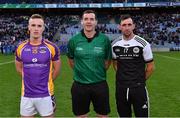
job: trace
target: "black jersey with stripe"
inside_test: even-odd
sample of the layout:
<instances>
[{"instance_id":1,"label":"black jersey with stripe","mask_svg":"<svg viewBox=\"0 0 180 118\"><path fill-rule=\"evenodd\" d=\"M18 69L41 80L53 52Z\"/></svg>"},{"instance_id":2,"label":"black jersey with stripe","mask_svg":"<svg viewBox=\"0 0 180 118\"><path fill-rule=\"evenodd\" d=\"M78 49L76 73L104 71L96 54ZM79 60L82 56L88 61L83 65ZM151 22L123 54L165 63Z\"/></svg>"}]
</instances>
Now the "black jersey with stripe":
<instances>
[{"instance_id":1,"label":"black jersey with stripe","mask_svg":"<svg viewBox=\"0 0 180 118\"><path fill-rule=\"evenodd\" d=\"M145 64L149 62L153 61L153 57L150 45L146 40L136 35L130 40L124 40L122 36L112 42L112 49L113 59L117 60L117 65L116 80L121 86L126 87L132 87L136 86L140 84L145 84Z\"/></svg>"}]
</instances>

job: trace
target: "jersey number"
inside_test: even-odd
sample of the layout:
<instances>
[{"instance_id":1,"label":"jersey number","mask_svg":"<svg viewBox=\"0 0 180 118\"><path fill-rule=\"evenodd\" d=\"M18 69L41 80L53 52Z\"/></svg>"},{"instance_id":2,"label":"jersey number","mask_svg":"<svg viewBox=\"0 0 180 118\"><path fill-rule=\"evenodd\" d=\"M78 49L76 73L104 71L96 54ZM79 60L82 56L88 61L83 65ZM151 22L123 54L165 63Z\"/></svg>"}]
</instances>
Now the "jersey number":
<instances>
[{"instance_id":1,"label":"jersey number","mask_svg":"<svg viewBox=\"0 0 180 118\"><path fill-rule=\"evenodd\" d=\"M128 53L128 48L124 48L124 53Z\"/></svg>"}]
</instances>

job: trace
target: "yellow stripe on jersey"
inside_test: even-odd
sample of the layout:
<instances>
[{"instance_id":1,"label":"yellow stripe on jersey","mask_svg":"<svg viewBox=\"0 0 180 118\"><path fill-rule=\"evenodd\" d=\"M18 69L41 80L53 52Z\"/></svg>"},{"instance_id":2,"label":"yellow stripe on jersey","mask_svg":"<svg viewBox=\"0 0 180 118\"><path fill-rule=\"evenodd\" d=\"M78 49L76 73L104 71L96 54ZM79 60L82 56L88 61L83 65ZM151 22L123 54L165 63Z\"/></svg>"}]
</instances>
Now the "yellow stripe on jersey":
<instances>
[{"instance_id":1,"label":"yellow stripe on jersey","mask_svg":"<svg viewBox=\"0 0 180 118\"><path fill-rule=\"evenodd\" d=\"M21 91L21 95L24 96L25 91L24 86L24 82L23 77L24 79L24 72L22 67L22 84Z\"/></svg>"},{"instance_id":2,"label":"yellow stripe on jersey","mask_svg":"<svg viewBox=\"0 0 180 118\"><path fill-rule=\"evenodd\" d=\"M54 95L54 86L52 74L53 73L53 69L51 68L53 68L53 64L51 63L53 63L51 59L50 64L50 70L49 74L48 87L49 92L51 96Z\"/></svg>"},{"instance_id":3,"label":"yellow stripe on jersey","mask_svg":"<svg viewBox=\"0 0 180 118\"><path fill-rule=\"evenodd\" d=\"M48 88L50 95L54 95L54 86L52 74L53 72L53 63L51 58L50 64L50 68L49 77L48 84ZM54 58L56 51L55 52L55 47L48 43L44 42L47 46L51 53L51 57Z\"/></svg>"},{"instance_id":4,"label":"yellow stripe on jersey","mask_svg":"<svg viewBox=\"0 0 180 118\"><path fill-rule=\"evenodd\" d=\"M21 58L21 55L23 47L28 43L28 40L25 41L19 45L16 51L18 58L22 59ZM21 95L24 96L24 81L23 79L24 75L23 71L24 73L24 71L22 69L22 84L21 91Z\"/></svg>"},{"instance_id":5,"label":"yellow stripe on jersey","mask_svg":"<svg viewBox=\"0 0 180 118\"><path fill-rule=\"evenodd\" d=\"M55 51L55 47L50 44L49 44L45 42L44 42L50 50L51 52L52 59L54 57L56 52Z\"/></svg>"},{"instance_id":6,"label":"yellow stripe on jersey","mask_svg":"<svg viewBox=\"0 0 180 118\"><path fill-rule=\"evenodd\" d=\"M22 85L21 92L21 96L24 96L24 80L22 78Z\"/></svg>"},{"instance_id":7,"label":"yellow stripe on jersey","mask_svg":"<svg viewBox=\"0 0 180 118\"><path fill-rule=\"evenodd\" d=\"M25 41L19 45L16 51L18 57L21 59L21 51L24 46L28 43L28 40Z\"/></svg>"}]
</instances>

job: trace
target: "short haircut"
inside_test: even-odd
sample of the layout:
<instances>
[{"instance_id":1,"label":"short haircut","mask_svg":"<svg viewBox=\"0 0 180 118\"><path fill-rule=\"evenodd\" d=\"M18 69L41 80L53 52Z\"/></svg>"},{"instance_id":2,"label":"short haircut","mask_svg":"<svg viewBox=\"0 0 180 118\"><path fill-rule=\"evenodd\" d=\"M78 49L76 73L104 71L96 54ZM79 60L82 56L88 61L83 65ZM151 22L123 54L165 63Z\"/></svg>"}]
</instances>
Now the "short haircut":
<instances>
[{"instance_id":1,"label":"short haircut","mask_svg":"<svg viewBox=\"0 0 180 118\"><path fill-rule=\"evenodd\" d=\"M44 22L44 17L42 15L38 14L34 14L29 18L32 19L42 19Z\"/></svg>"},{"instance_id":2,"label":"short haircut","mask_svg":"<svg viewBox=\"0 0 180 118\"><path fill-rule=\"evenodd\" d=\"M130 14L123 14L125 15L121 15L120 19L120 23L125 20L131 18L132 20L133 22L133 20Z\"/></svg>"},{"instance_id":3,"label":"short haircut","mask_svg":"<svg viewBox=\"0 0 180 118\"><path fill-rule=\"evenodd\" d=\"M92 13L95 14L95 18L97 21L97 15L95 11L93 10L85 10L82 15L82 20L84 15L84 14L88 14Z\"/></svg>"}]
</instances>

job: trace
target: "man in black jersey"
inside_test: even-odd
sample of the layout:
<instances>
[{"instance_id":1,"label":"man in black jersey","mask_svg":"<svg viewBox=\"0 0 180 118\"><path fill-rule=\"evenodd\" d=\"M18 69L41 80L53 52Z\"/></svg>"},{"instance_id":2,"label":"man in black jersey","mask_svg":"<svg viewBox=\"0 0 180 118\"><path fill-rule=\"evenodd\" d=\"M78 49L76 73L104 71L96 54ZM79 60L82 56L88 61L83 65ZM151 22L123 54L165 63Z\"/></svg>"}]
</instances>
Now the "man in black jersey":
<instances>
[{"instance_id":1,"label":"man in black jersey","mask_svg":"<svg viewBox=\"0 0 180 118\"><path fill-rule=\"evenodd\" d=\"M120 117L130 117L132 116L132 112L131 105L133 106L136 118L137 117L148 117L149 115L149 101L147 89L146 90L145 83L148 78L149 78L152 73L154 69L154 64L153 57L150 45L146 40L133 33L133 31L135 27L135 25L130 15L124 15L121 17L121 21L119 27L122 33L122 36L112 42L112 51L114 62L113 60L113 65L116 72L116 100L118 113Z\"/></svg>"}]
</instances>

